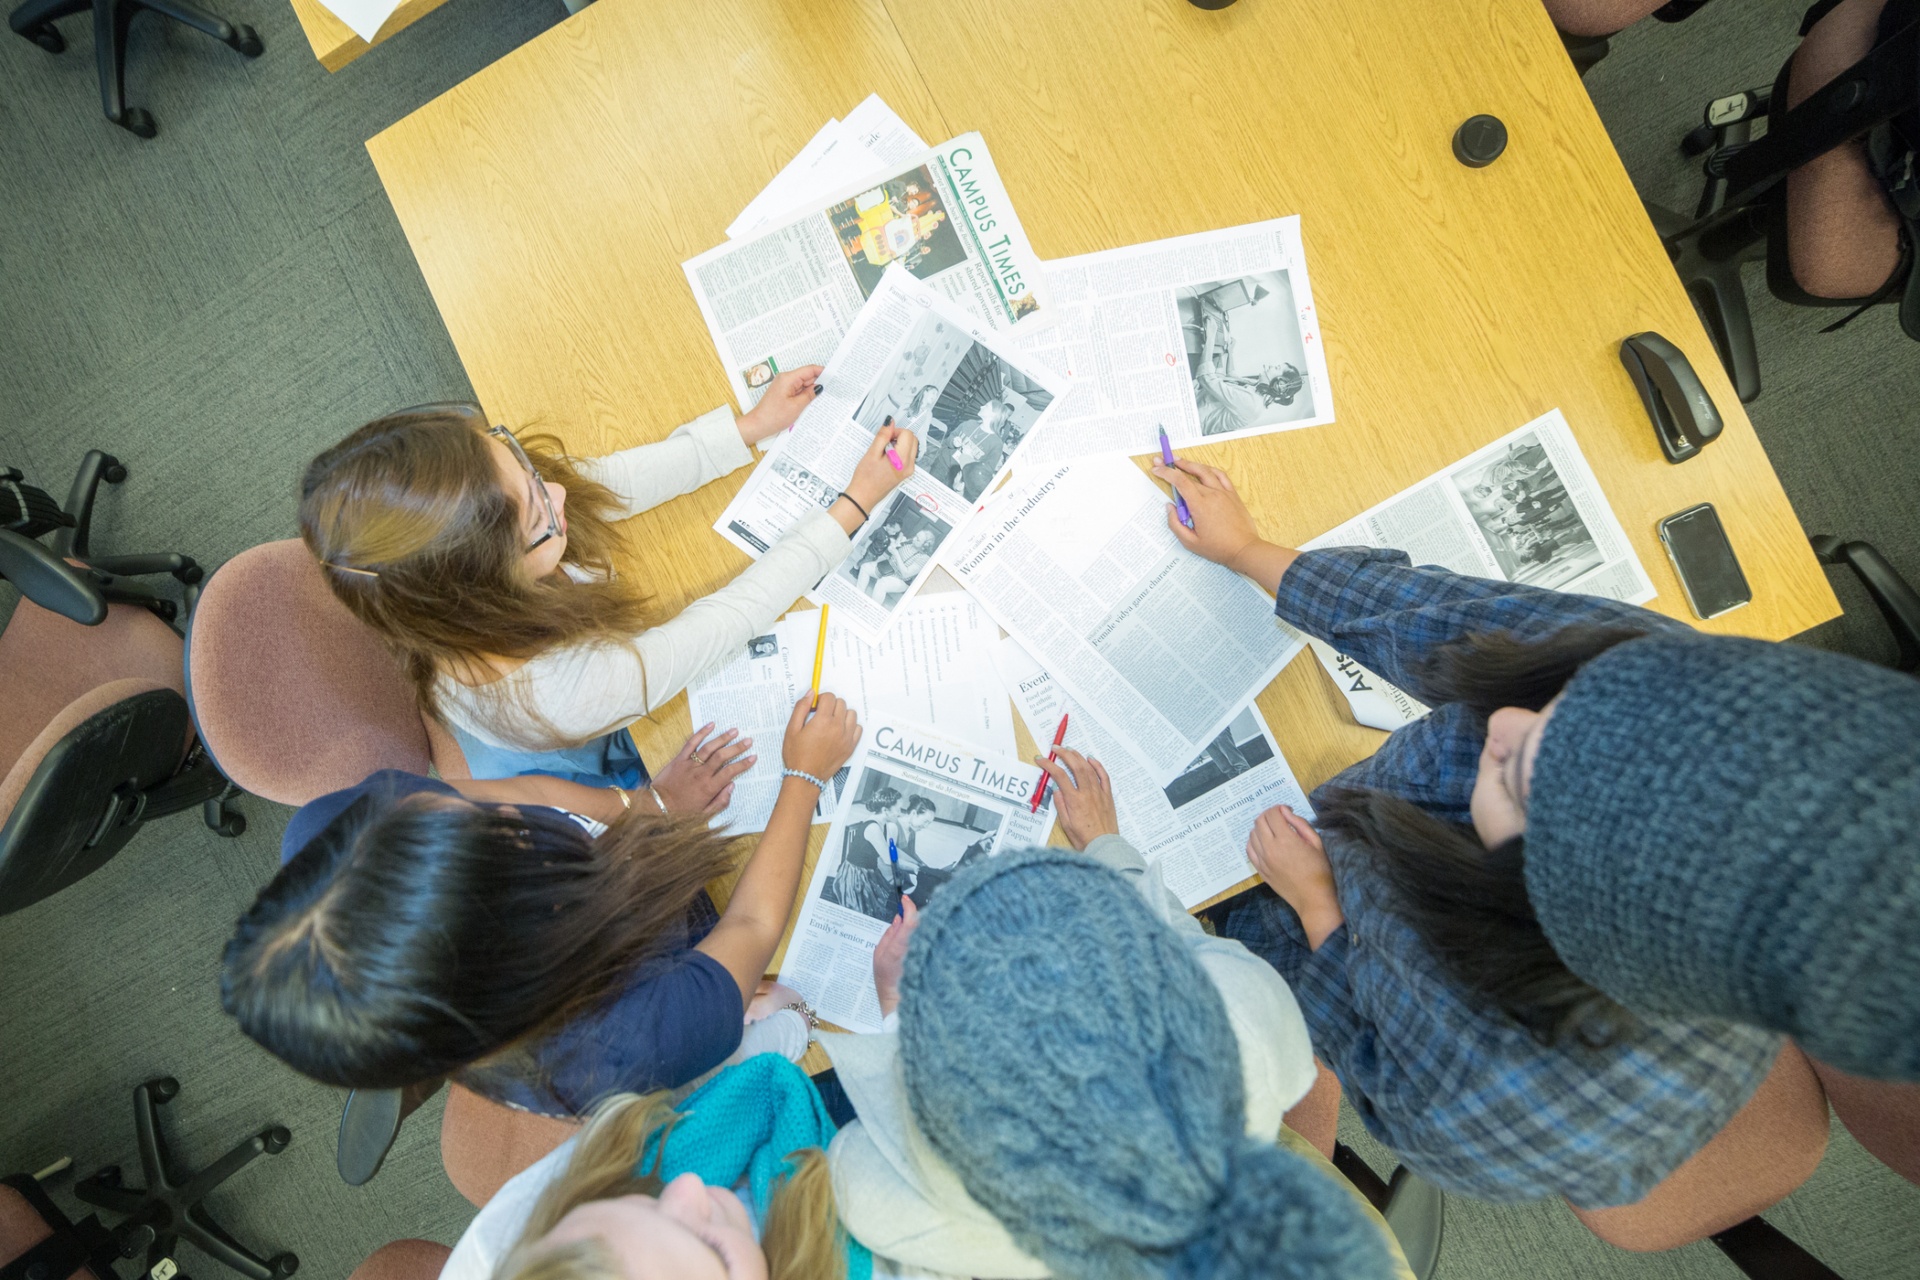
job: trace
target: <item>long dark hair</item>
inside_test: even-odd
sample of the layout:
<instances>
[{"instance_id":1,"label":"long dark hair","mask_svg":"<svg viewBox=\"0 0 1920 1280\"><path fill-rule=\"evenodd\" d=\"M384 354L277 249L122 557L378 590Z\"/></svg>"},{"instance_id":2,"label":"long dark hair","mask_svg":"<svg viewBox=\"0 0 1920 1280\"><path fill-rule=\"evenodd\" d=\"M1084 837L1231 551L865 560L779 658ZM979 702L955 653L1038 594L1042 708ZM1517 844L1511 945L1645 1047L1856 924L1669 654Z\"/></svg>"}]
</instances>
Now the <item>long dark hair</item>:
<instances>
[{"instance_id":1,"label":"long dark hair","mask_svg":"<svg viewBox=\"0 0 1920 1280\"><path fill-rule=\"evenodd\" d=\"M1460 987L1508 1015L1545 1045L1569 1041L1599 1048L1628 1031L1634 1023L1625 1009L1567 969L1542 931L1525 888L1523 836L1488 849L1470 826L1453 825L1396 796L1367 788L1337 788L1315 807L1320 829L1365 850L1390 891L1393 911L1411 926L1445 973ZM1457 702L1483 718L1503 707L1543 708L1584 664L1614 646L1646 634L1634 628L1576 626L1539 640L1522 640L1505 633L1469 635L1436 651L1422 669L1423 695L1439 704Z\"/></svg>"},{"instance_id":2,"label":"long dark hair","mask_svg":"<svg viewBox=\"0 0 1920 1280\"><path fill-rule=\"evenodd\" d=\"M302 849L265 888L242 919L223 956L222 1002L249 1036L294 1068L324 1083L350 1088L390 1088L436 1078L545 1035L623 990L635 971L682 941L689 910L705 884L729 866L728 843L708 830L704 819L632 812L597 839L551 808L478 805L440 795L412 794L393 802L363 795Z\"/></svg>"}]
</instances>

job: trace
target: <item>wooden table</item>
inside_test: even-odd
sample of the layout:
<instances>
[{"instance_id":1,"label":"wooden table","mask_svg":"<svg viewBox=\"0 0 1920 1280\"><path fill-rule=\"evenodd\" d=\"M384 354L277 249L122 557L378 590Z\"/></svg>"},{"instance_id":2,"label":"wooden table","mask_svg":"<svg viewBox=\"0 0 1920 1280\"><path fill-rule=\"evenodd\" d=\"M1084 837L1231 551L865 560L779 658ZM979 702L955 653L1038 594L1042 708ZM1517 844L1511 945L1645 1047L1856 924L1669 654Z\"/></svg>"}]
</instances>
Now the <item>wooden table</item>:
<instances>
[{"instance_id":1,"label":"wooden table","mask_svg":"<svg viewBox=\"0 0 1920 1280\"><path fill-rule=\"evenodd\" d=\"M329 72L337 71L366 51L440 6L447 0L404 0L381 27L372 42L363 41L353 30L316 0L291 0L292 8L312 47L316 57Z\"/></svg>"},{"instance_id":2,"label":"wooden table","mask_svg":"<svg viewBox=\"0 0 1920 1280\"><path fill-rule=\"evenodd\" d=\"M1195 450L1194 456L1229 467L1269 536L1297 544L1556 406L1562 409L1660 593L1652 607L1685 618L1688 609L1654 531L1655 520L1702 499L1716 503L1755 589L1755 602L1705 627L1779 639L1836 615L1839 606L1581 85L1537 0L1376 0L1362 7L1249 0L1215 14L1170 0L602 0L371 139L368 147L479 397L498 421L557 429L581 453L650 441L728 397L727 384L678 264L724 239L723 228L823 122L877 90L928 141L982 130L1036 250L1048 259L1299 212L1334 389L1336 424ZM1656 328L1686 350L1728 420L1722 439L1684 467L1667 465L1615 352L1622 336ZM747 562L708 529L746 470L635 521L645 578L671 607L720 586ZM1316 662L1295 661L1258 700L1295 770L1309 788L1375 748L1382 735L1356 726ZM1449 152L1454 127L1477 111L1499 115L1512 133L1507 153L1488 169L1467 170ZM689 727L683 700L634 728L650 759L670 754Z\"/></svg>"}]
</instances>

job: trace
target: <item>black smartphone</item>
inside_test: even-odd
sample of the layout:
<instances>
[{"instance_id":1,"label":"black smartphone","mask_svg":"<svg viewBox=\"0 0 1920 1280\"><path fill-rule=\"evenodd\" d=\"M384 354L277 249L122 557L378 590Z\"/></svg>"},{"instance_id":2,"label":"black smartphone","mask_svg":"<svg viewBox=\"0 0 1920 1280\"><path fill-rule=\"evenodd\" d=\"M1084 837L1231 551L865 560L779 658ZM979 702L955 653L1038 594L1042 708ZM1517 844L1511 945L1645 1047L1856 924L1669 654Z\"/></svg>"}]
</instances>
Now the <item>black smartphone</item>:
<instances>
[{"instance_id":1,"label":"black smartphone","mask_svg":"<svg viewBox=\"0 0 1920 1280\"><path fill-rule=\"evenodd\" d=\"M1696 616L1704 620L1719 616L1752 601L1751 589L1712 504L1703 502L1659 521L1658 531Z\"/></svg>"}]
</instances>

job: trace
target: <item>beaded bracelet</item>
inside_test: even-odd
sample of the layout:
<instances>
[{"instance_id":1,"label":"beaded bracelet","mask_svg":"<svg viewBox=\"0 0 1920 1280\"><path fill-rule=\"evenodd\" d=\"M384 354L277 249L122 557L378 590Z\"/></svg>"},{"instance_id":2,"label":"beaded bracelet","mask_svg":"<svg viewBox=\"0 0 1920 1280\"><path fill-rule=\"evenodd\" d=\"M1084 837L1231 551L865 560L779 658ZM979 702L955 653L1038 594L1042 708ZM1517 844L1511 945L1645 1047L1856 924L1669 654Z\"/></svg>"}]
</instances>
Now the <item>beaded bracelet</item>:
<instances>
[{"instance_id":1,"label":"beaded bracelet","mask_svg":"<svg viewBox=\"0 0 1920 1280\"><path fill-rule=\"evenodd\" d=\"M787 768L782 773L783 778L789 777L798 778L812 784L823 794L828 784L821 779L809 773L803 771Z\"/></svg>"}]
</instances>

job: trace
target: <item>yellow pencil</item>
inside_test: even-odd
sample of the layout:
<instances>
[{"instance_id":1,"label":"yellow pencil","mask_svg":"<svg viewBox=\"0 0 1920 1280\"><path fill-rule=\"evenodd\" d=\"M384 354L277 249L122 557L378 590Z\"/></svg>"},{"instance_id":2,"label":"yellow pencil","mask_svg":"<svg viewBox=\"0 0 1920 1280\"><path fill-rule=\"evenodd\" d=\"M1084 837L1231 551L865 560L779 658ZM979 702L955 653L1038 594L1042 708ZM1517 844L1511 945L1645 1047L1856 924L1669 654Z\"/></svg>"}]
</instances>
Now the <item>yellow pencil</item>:
<instances>
[{"instance_id":1,"label":"yellow pencil","mask_svg":"<svg viewBox=\"0 0 1920 1280\"><path fill-rule=\"evenodd\" d=\"M823 603L820 610L820 619L812 681L812 699L810 710L817 708L820 691L822 669L824 658L829 606Z\"/></svg>"}]
</instances>

